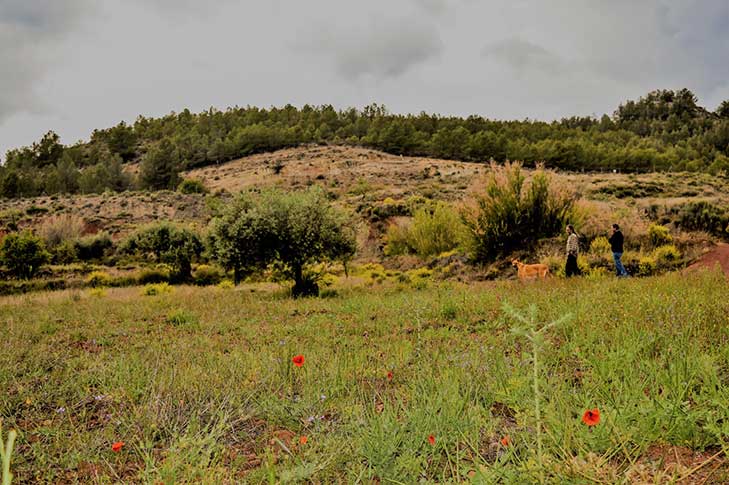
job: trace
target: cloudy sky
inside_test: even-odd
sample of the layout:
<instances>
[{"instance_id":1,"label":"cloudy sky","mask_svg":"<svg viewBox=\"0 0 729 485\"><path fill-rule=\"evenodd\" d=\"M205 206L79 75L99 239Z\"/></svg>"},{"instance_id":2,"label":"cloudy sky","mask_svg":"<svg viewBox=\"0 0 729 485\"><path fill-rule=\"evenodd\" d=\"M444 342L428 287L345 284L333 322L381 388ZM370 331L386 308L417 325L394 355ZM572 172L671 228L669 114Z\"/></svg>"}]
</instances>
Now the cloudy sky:
<instances>
[{"instance_id":1,"label":"cloudy sky","mask_svg":"<svg viewBox=\"0 0 729 485\"><path fill-rule=\"evenodd\" d=\"M92 129L111 126L122 120L133 122L138 115L158 116L187 107L194 111L238 105L331 104L338 108L383 103L393 112L431 112L460 115L477 114L497 119L533 118L550 120L564 116L610 114L621 101L639 96L653 89L688 87L700 97L700 103L712 109L729 96L729 1L717 0L206 0L0 0L0 155L10 148L31 143L52 128L68 144L88 137Z\"/></svg>"}]
</instances>

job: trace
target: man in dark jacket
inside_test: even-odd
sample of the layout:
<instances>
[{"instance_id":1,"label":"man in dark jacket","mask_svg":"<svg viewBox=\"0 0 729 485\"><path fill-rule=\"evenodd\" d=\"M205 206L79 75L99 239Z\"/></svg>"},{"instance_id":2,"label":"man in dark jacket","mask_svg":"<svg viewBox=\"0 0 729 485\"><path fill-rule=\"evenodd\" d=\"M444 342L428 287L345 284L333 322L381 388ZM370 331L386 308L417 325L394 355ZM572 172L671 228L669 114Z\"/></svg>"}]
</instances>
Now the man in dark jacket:
<instances>
[{"instance_id":1,"label":"man in dark jacket","mask_svg":"<svg viewBox=\"0 0 729 485\"><path fill-rule=\"evenodd\" d=\"M609 239L616 269L617 276L622 277L629 276L621 261L621 258L624 251L623 247L624 239L623 235L619 228L618 224L612 224L612 234Z\"/></svg>"}]
</instances>

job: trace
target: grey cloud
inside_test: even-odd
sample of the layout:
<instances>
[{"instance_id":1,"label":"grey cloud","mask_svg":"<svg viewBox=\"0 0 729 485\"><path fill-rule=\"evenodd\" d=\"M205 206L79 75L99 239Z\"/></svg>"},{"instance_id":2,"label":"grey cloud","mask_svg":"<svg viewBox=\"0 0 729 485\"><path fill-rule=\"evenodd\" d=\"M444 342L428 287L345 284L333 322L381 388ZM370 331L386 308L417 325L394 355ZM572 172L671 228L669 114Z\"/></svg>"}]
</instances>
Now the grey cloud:
<instances>
[{"instance_id":1,"label":"grey cloud","mask_svg":"<svg viewBox=\"0 0 729 485\"><path fill-rule=\"evenodd\" d=\"M371 17L367 25L349 31L339 30L322 30L312 38L315 40L308 45L308 49L320 55L324 55L332 61L337 72L346 79L352 80L369 75L381 79L398 77L414 66L425 62L439 55L443 48L443 44L435 26L409 19L381 18Z\"/></svg>"},{"instance_id":2,"label":"grey cloud","mask_svg":"<svg viewBox=\"0 0 729 485\"><path fill-rule=\"evenodd\" d=\"M413 0L416 5L432 13L441 13L445 11L447 0Z\"/></svg>"},{"instance_id":3,"label":"grey cloud","mask_svg":"<svg viewBox=\"0 0 729 485\"><path fill-rule=\"evenodd\" d=\"M482 56L499 62L508 65L516 71L522 73L529 69L533 69L544 72L553 73L557 72L565 66L565 62L557 55L540 46L526 40L518 38L510 38L487 45L482 51Z\"/></svg>"},{"instance_id":4,"label":"grey cloud","mask_svg":"<svg viewBox=\"0 0 729 485\"><path fill-rule=\"evenodd\" d=\"M49 63L54 62L49 58L51 47L73 29L77 23L92 7L90 0L67 0L63 1L45 0L28 1L24 0L0 0L0 63L3 67L0 73L0 123L17 112L38 110L42 103L35 95L34 87L47 71Z\"/></svg>"}]
</instances>

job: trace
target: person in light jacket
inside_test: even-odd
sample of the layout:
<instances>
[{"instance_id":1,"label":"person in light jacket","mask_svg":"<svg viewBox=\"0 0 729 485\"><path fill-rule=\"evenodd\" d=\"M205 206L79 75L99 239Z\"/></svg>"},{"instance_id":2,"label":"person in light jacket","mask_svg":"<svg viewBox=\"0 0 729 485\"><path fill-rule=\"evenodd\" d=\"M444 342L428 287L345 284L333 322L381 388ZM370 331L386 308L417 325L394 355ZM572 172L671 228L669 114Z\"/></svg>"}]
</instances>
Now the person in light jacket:
<instances>
[{"instance_id":1,"label":"person in light jacket","mask_svg":"<svg viewBox=\"0 0 729 485\"><path fill-rule=\"evenodd\" d=\"M580 271L577 263L577 259L579 251L579 240L572 224L569 224L566 229L568 237L566 249L567 253L567 257L565 269L565 275L568 277L579 275Z\"/></svg>"}]
</instances>

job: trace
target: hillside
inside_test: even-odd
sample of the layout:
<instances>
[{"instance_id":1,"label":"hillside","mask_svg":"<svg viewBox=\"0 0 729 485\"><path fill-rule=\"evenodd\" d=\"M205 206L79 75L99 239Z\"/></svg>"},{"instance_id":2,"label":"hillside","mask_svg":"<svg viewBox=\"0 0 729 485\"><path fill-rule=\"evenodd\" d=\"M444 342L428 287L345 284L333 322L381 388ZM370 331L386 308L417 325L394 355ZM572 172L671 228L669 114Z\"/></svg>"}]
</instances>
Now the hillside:
<instances>
[{"instance_id":1,"label":"hillside","mask_svg":"<svg viewBox=\"0 0 729 485\"><path fill-rule=\"evenodd\" d=\"M489 169L486 164L420 157L397 156L370 149L345 146L324 146L310 145L249 156L229 162L183 172L182 177L201 180L215 194L232 194L245 188L272 186L295 189L314 184L325 187L341 205L360 212L389 198L396 201L418 196L437 200L460 201L476 188ZM6 224L11 218L17 218L21 227L38 225L51 215L71 213L81 216L89 226L89 232L107 231L119 238L141 224L157 220L170 220L205 224L212 214L206 203L206 196L165 191L150 192L128 191L119 194L109 193L97 195L59 195L19 199L0 199L0 224ZM656 173L640 174L559 172L556 176L558 180L577 190L585 200L611 211L619 210L639 217L651 207L668 208L691 201L706 200L721 206L729 205L729 179L698 173ZM137 167L130 165L127 170L134 171Z\"/></svg>"}]
</instances>

